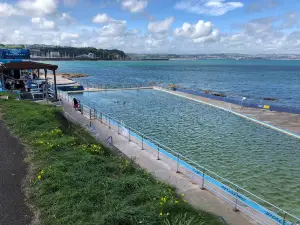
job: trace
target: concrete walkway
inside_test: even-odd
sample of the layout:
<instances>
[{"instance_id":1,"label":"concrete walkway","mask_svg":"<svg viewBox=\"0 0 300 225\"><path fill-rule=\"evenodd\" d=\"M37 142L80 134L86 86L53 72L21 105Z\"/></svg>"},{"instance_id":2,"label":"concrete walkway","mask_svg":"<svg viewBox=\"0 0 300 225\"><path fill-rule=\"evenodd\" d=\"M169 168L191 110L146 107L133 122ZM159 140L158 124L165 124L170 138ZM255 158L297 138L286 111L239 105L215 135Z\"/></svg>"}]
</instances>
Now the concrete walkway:
<instances>
[{"instance_id":1,"label":"concrete walkway","mask_svg":"<svg viewBox=\"0 0 300 225\"><path fill-rule=\"evenodd\" d=\"M22 190L22 181L26 175L27 167L24 161L24 148L20 143L18 139L12 136L9 131L4 125L3 121L0 121L0 225L30 225L32 216L29 209L25 203L25 196Z\"/></svg>"},{"instance_id":2,"label":"concrete walkway","mask_svg":"<svg viewBox=\"0 0 300 225\"><path fill-rule=\"evenodd\" d=\"M179 173L177 173L163 160L159 160L152 154L147 151L142 151L140 146L139 146L133 142L129 142L124 136L120 135L115 131L100 123L100 121L94 120L92 122L97 132L101 137L101 139L106 139L111 136L113 141L113 145L117 148L124 154L130 158L134 158L135 162L143 168L152 173L156 178L169 184L177 188L178 193L183 193L185 200L197 208L223 217L228 224L233 225L248 225L255 224L255 221L252 221L248 218L239 212L233 212L233 206L221 200L211 193L205 190L201 190L198 185L192 184L189 180L189 178ZM86 125L90 125L90 120L79 112L75 111L70 103L63 100L63 106L65 111L70 118L75 121Z\"/></svg>"},{"instance_id":3,"label":"concrete walkway","mask_svg":"<svg viewBox=\"0 0 300 225\"><path fill-rule=\"evenodd\" d=\"M211 99L182 92L178 91L174 91L157 87L154 87L155 90L163 91L171 94L197 101L198 100L203 102L209 104L227 109L230 111L236 112L253 118L260 121L270 124L276 127L280 130L281 128L300 136L300 115L298 114L287 113L267 110L260 109L247 107L242 107L238 105L217 100Z\"/></svg>"}]
</instances>

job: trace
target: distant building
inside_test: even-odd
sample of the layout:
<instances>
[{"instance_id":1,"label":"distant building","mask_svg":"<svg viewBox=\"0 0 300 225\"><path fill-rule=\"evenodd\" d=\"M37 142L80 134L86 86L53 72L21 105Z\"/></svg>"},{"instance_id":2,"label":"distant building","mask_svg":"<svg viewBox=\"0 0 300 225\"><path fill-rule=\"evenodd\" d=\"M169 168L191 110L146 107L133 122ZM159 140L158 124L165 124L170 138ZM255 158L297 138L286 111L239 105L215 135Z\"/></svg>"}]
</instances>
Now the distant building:
<instances>
[{"instance_id":1,"label":"distant building","mask_svg":"<svg viewBox=\"0 0 300 225\"><path fill-rule=\"evenodd\" d=\"M88 53L88 57L91 58L95 58L95 54L93 53Z\"/></svg>"},{"instance_id":2,"label":"distant building","mask_svg":"<svg viewBox=\"0 0 300 225\"><path fill-rule=\"evenodd\" d=\"M87 53L89 54L85 54L76 56L78 58L95 58L95 54L93 53Z\"/></svg>"},{"instance_id":3,"label":"distant building","mask_svg":"<svg viewBox=\"0 0 300 225\"><path fill-rule=\"evenodd\" d=\"M60 53L58 52L50 52L50 58L59 58L60 57Z\"/></svg>"}]
</instances>

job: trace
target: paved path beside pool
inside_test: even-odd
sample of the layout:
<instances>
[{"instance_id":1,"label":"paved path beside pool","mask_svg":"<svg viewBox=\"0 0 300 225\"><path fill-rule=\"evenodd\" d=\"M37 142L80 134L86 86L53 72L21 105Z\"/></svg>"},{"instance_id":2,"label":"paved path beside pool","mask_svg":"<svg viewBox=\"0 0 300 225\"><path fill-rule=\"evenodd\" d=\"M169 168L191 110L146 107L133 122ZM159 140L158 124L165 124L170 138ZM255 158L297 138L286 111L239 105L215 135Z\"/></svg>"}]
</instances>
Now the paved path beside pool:
<instances>
[{"instance_id":1,"label":"paved path beside pool","mask_svg":"<svg viewBox=\"0 0 300 225\"><path fill-rule=\"evenodd\" d=\"M200 189L199 185L192 184L188 178L172 169L164 160L159 160L152 154L147 151L142 151L140 146L133 142L129 142L124 136L120 135L115 131L100 123L100 121L92 120L93 125L103 140L111 136L113 140L113 145L119 149L123 153L127 156L135 159L135 162L145 169L150 172L158 179L168 183L176 187L179 193L183 193L186 200L195 207L215 214L219 216L222 216L229 225L248 225L255 224L255 221L252 221L248 218L239 212L234 212L232 205L225 202L208 191ZM75 121L85 125L90 125L90 120L73 109L71 103L63 100L63 106L67 115Z\"/></svg>"},{"instance_id":2,"label":"paved path beside pool","mask_svg":"<svg viewBox=\"0 0 300 225\"><path fill-rule=\"evenodd\" d=\"M277 128L286 130L286 131L294 133L300 137L300 115L296 114L280 112L273 111L247 107L242 107L238 105L222 101L211 99L182 92L178 91L174 91L167 89L163 89L158 87L154 87L154 89L170 93L178 96L188 98L197 101L197 100L213 105L217 107L221 107L230 111L236 112L252 118L272 125Z\"/></svg>"},{"instance_id":3,"label":"paved path beside pool","mask_svg":"<svg viewBox=\"0 0 300 225\"><path fill-rule=\"evenodd\" d=\"M31 221L32 215L29 209L25 203L25 196L22 190L22 181L26 175L27 167L24 161L24 148L18 139L12 136L9 131L4 125L3 121L0 121L0 225L29 225Z\"/></svg>"}]
</instances>

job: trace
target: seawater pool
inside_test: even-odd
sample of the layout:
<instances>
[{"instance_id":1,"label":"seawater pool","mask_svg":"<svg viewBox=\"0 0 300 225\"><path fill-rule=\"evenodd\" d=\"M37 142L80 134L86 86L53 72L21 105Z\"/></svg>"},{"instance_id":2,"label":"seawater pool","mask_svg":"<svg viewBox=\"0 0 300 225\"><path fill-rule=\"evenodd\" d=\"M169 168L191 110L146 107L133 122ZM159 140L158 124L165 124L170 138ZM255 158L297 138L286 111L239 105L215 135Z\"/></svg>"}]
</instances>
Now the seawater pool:
<instances>
[{"instance_id":1,"label":"seawater pool","mask_svg":"<svg viewBox=\"0 0 300 225\"><path fill-rule=\"evenodd\" d=\"M246 189L285 210L299 217L300 213L300 140L289 136L236 116L228 112L169 94L153 90L113 91L87 93L74 95L85 104L103 112L118 120L122 120L127 125L160 142Z\"/></svg>"}]
</instances>

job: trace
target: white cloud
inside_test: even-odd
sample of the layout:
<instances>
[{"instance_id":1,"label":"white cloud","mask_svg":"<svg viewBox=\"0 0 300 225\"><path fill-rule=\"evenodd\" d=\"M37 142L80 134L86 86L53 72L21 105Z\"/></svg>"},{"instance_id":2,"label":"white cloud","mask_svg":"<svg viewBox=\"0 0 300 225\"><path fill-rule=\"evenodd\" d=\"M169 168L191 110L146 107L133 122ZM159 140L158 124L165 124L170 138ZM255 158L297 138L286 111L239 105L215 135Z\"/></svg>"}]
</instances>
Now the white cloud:
<instances>
[{"instance_id":1,"label":"white cloud","mask_svg":"<svg viewBox=\"0 0 300 225\"><path fill-rule=\"evenodd\" d=\"M122 0L121 3L122 7L127 10L133 13L143 12L145 8L146 8L148 4L148 0Z\"/></svg>"},{"instance_id":2,"label":"white cloud","mask_svg":"<svg viewBox=\"0 0 300 225\"><path fill-rule=\"evenodd\" d=\"M62 13L61 17L59 18L63 21L66 22L67 26L68 25L72 24L76 22L75 18L74 18L68 13Z\"/></svg>"},{"instance_id":3,"label":"white cloud","mask_svg":"<svg viewBox=\"0 0 300 225\"><path fill-rule=\"evenodd\" d=\"M171 25L174 21L174 17L169 17L171 18L168 18L162 21L150 22L148 25L148 31L152 33L163 33L168 31Z\"/></svg>"},{"instance_id":4,"label":"white cloud","mask_svg":"<svg viewBox=\"0 0 300 225\"><path fill-rule=\"evenodd\" d=\"M58 0L22 0L18 2L17 6L22 10L32 15L40 16L52 14L56 12L58 5Z\"/></svg>"},{"instance_id":5,"label":"white cloud","mask_svg":"<svg viewBox=\"0 0 300 225\"><path fill-rule=\"evenodd\" d=\"M72 40L77 39L81 36L80 35L76 33L72 33L62 32L60 34L60 40Z\"/></svg>"},{"instance_id":6,"label":"white cloud","mask_svg":"<svg viewBox=\"0 0 300 225\"><path fill-rule=\"evenodd\" d=\"M219 40L220 38L220 34L219 30L215 29L214 29L211 34L210 34L207 36L202 37L195 39L194 40L195 43L200 43L215 42Z\"/></svg>"},{"instance_id":7,"label":"white cloud","mask_svg":"<svg viewBox=\"0 0 300 225\"><path fill-rule=\"evenodd\" d=\"M126 21L121 21L113 20L115 21L111 21L111 23L105 26L103 26L100 30L100 36L105 37L118 37L124 35L126 32Z\"/></svg>"},{"instance_id":8,"label":"white cloud","mask_svg":"<svg viewBox=\"0 0 300 225\"><path fill-rule=\"evenodd\" d=\"M106 23L112 20L108 15L104 13L105 14L98 14L94 17L92 21L95 23L101 23L99 24L103 23Z\"/></svg>"},{"instance_id":9,"label":"white cloud","mask_svg":"<svg viewBox=\"0 0 300 225\"><path fill-rule=\"evenodd\" d=\"M9 4L5 3L0 3L0 17L7 17L17 15L21 14L20 13L15 7Z\"/></svg>"},{"instance_id":10,"label":"white cloud","mask_svg":"<svg viewBox=\"0 0 300 225\"><path fill-rule=\"evenodd\" d=\"M298 12L289 12L284 15L284 17L281 27L285 29L286 28L293 28L294 26L299 27L300 27L300 21L299 23L300 15Z\"/></svg>"},{"instance_id":11,"label":"white cloud","mask_svg":"<svg viewBox=\"0 0 300 225\"><path fill-rule=\"evenodd\" d=\"M200 20L196 23L198 24L194 24L184 23L181 28L176 28L174 32L175 36L183 37L191 39L195 42L201 42L207 38L208 39L213 37L217 38L218 35L219 37L219 31L213 28L213 24L210 22L205 22L202 20Z\"/></svg>"},{"instance_id":12,"label":"white cloud","mask_svg":"<svg viewBox=\"0 0 300 225\"><path fill-rule=\"evenodd\" d=\"M31 19L32 24L36 25L38 28L42 29L46 29L50 30L52 29L56 29L56 23L53 21L51 21L41 17L36 17Z\"/></svg>"},{"instance_id":13,"label":"white cloud","mask_svg":"<svg viewBox=\"0 0 300 225\"><path fill-rule=\"evenodd\" d=\"M180 1L176 3L175 8L177 9L186 11L192 13L199 14L203 14L215 16L220 16L225 14L229 11L239 8L243 7L245 5L241 2L230 2L226 0L180 0Z\"/></svg>"}]
</instances>

